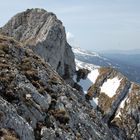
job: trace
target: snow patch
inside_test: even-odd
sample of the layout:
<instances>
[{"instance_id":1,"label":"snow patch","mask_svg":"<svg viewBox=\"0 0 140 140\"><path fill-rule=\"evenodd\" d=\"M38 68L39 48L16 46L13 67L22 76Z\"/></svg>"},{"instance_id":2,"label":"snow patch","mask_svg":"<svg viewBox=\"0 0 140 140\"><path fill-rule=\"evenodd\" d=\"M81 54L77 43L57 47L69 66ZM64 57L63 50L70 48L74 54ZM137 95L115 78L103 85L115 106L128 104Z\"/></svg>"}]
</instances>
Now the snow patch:
<instances>
[{"instance_id":1,"label":"snow patch","mask_svg":"<svg viewBox=\"0 0 140 140\"><path fill-rule=\"evenodd\" d=\"M125 103L127 99L127 97L125 97L125 98L121 103L118 109L118 111L116 117L116 118L120 118L121 113L121 109L123 109L125 105Z\"/></svg>"},{"instance_id":2,"label":"snow patch","mask_svg":"<svg viewBox=\"0 0 140 140\"><path fill-rule=\"evenodd\" d=\"M101 68L99 66L92 64L80 61L80 60L75 59L76 66L76 70L78 70L83 68L87 69L91 71L96 68Z\"/></svg>"},{"instance_id":3,"label":"snow patch","mask_svg":"<svg viewBox=\"0 0 140 140\"><path fill-rule=\"evenodd\" d=\"M92 70L88 75L87 78L94 84L95 83L97 78L99 75L99 70L97 69Z\"/></svg>"},{"instance_id":4,"label":"snow patch","mask_svg":"<svg viewBox=\"0 0 140 140\"><path fill-rule=\"evenodd\" d=\"M121 113L121 109L123 109L125 105L125 103L129 103L129 101L128 94L131 93L132 87L132 86L131 84L131 88L130 88L128 93L125 97L121 103L118 108L117 115L114 117L119 118L120 118Z\"/></svg>"},{"instance_id":5,"label":"snow patch","mask_svg":"<svg viewBox=\"0 0 140 140\"><path fill-rule=\"evenodd\" d=\"M98 106L98 98L92 98L94 99L90 100L90 102L94 109L95 108Z\"/></svg>"},{"instance_id":6,"label":"snow patch","mask_svg":"<svg viewBox=\"0 0 140 140\"><path fill-rule=\"evenodd\" d=\"M86 56L93 56L102 57L100 55L95 52L91 52L84 50L80 48L75 48L73 47L72 49L75 54L78 54Z\"/></svg>"},{"instance_id":7,"label":"snow patch","mask_svg":"<svg viewBox=\"0 0 140 140\"><path fill-rule=\"evenodd\" d=\"M85 94L87 94L87 91L89 88L91 86L95 83L97 78L98 78L99 74L100 74L98 68L100 68L100 67L93 64L83 62L76 59L75 58L76 66L76 70L78 70L84 68L89 70L90 72L87 77L86 79L79 79L81 80L77 83L81 86L82 86L84 93ZM98 104L98 98L93 98L90 102L94 109L95 108L96 108ZM73 79L76 83L76 74L73 78ZM78 50L74 50L78 52L76 53L79 53ZM83 51L82 54L84 53Z\"/></svg>"},{"instance_id":8,"label":"snow patch","mask_svg":"<svg viewBox=\"0 0 140 140\"><path fill-rule=\"evenodd\" d=\"M120 118L121 113L119 108L119 111L115 117L116 118Z\"/></svg>"},{"instance_id":9,"label":"snow patch","mask_svg":"<svg viewBox=\"0 0 140 140\"><path fill-rule=\"evenodd\" d=\"M101 88L101 92L105 93L107 95L111 98L115 95L117 90L120 85L120 81L122 80L117 77L112 78L114 79L109 79L105 82L103 84Z\"/></svg>"},{"instance_id":10,"label":"snow patch","mask_svg":"<svg viewBox=\"0 0 140 140\"><path fill-rule=\"evenodd\" d=\"M77 83L81 86L82 86L84 92L86 95L88 88L89 90L89 87L93 85L96 81L96 80L99 75L99 70L98 69L99 67L95 65L83 62L76 59L75 58L76 66L76 70L78 70L84 68L89 70L90 72L87 77L86 79L79 79L81 80ZM76 79L76 75L74 75L73 79L76 83L77 82Z\"/></svg>"},{"instance_id":11,"label":"snow patch","mask_svg":"<svg viewBox=\"0 0 140 140\"><path fill-rule=\"evenodd\" d=\"M126 98L121 102L120 107L120 108L124 108L125 104L125 101L128 99Z\"/></svg>"},{"instance_id":12,"label":"snow patch","mask_svg":"<svg viewBox=\"0 0 140 140\"><path fill-rule=\"evenodd\" d=\"M98 69L95 69L90 72L85 80L81 79L79 83L77 84L80 84L83 88L85 95L87 92L87 91L91 85L92 86L94 84L99 74L99 73Z\"/></svg>"},{"instance_id":13,"label":"snow patch","mask_svg":"<svg viewBox=\"0 0 140 140\"><path fill-rule=\"evenodd\" d=\"M99 76L99 72L98 69L95 69L91 71L88 75L86 79L81 79L80 82L77 83L81 86L82 86L84 92L86 95L88 88L89 90L89 87L93 85L96 81L97 77ZM76 79L76 75L74 75L73 79L76 83L77 82Z\"/></svg>"}]
</instances>

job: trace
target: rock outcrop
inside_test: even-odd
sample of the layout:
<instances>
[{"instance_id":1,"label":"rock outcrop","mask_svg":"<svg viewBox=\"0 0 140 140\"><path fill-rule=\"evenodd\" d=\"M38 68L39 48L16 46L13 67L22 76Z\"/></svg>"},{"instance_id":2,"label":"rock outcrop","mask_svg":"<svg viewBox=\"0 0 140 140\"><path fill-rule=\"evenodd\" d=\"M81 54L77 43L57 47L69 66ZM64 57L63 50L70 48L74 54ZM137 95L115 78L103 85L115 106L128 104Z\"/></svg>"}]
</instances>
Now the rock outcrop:
<instances>
[{"instance_id":1,"label":"rock outcrop","mask_svg":"<svg viewBox=\"0 0 140 140\"><path fill-rule=\"evenodd\" d=\"M134 83L132 83L130 89L129 87L129 91L117 109L116 114L115 112L115 117L113 119L111 123L117 127L121 129L125 132L126 138L129 139L139 140L140 138L140 85L138 85ZM115 131L118 132L118 131L119 130Z\"/></svg>"},{"instance_id":2,"label":"rock outcrop","mask_svg":"<svg viewBox=\"0 0 140 140\"><path fill-rule=\"evenodd\" d=\"M63 77L66 79L71 79L75 71L75 66L74 55L71 49L71 46L67 43L66 38L65 29L60 20L58 20L55 14L48 12L42 9L29 9L24 12L18 14L13 17L5 26L0 29L1 34L3 34L7 36L13 37L17 40L23 43L24 46L28 47L33 50L36 54L40 55L45 61L50 63L54 69L55 70Z\"/></svg>"},{"instance_id":3,"label":"rock outcrop","mask_svg":"<svg viewBox=\"0 0 140 140\"><path fill-rule=\"evenodd\" d=\"M86 95L87 100L89 100L92 104L92 102L96 102L97 106L97 110L98 110L102 113L102 117L103 121L109 125L114 134L116 134L119 138L124 139L133 139L137 140L140 139L140 111L140 101L139 103L140 95L140 85L131 82L124 76L120 73L114 69L110 68L100 68L99 71L100 74L97 78L95 83L89 89L87 94Z\"/></svg>"},{"instance_id":4,"label":"rock outcrop","mask_svg":"<svg viewBox=\"0 0 140 140\"><path fill-rule=\"evenodd\" d=\"M24 140L43 140L47 139L56 140L72 140L79 139L88 140L90 139L95 140L99 140L118 139L112 133L106 125L101 121L99 117L89 104L86 101L84 95L78 92L65 83L63 79L53 70L49 64L44 61L38 56L33 53L33 51L25 47L21 44L10 38L2 36L0 36L0 101L0 131L9 129L13 131L16 135L17 139ZM2 137L6 136L3 133Z\"/></svg>"}]
</instances>

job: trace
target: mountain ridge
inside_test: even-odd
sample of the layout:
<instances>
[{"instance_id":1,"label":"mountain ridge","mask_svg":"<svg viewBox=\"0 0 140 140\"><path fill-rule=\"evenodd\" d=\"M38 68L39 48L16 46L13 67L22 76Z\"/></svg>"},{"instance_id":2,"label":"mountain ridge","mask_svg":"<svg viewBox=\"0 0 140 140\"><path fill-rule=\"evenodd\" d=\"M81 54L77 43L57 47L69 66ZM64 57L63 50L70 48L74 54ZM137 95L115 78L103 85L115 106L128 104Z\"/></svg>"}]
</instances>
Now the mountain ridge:
<instances>
[{"instance_id":1,"label":"mountain ridge","mask_svg":"<svg viewBox=\"0 0 140 140\"><path fill-rule=\"evenodd\" d=\"M140 112L139 108L140 92L140 86L131 82L119 72L112 68L101 67L77 61L77 71L75 64L74 55L69 45L66 40L65 34L65 30L61 23L52 12L49 19L47 10L37 9L28 9L27 11L19 13L10 20L5 26L1 28L0 33L1 33L7 36L0 35L0 93L1 91L0 100L0 137L4 139L11 136L13 139L30 140L43 140L47 139L56 140L109 140L107 139L118 140L133 139L138 140L140 137L140 118L139 120ZM79 86L81 79L86 82L87 78L92 82L87 90L85 95ZM90 53L90 57L95 56L99 61L102 57L98 56L96 53ZM81 90L79 91L71 87L76 87ZM92 106L93 100L97 107ZM79 55L82 57L85 52ZM90 67L90 71L86 69ZM106 59L103 58L104 62Z\"/></svg>"},{"instance_id":2,"label":"mountain ridge","mask_svg":"<svg viewBox=\"0 0 140 140\"><path fill-rule=\"evenodd\" d=\"M135 55L135 57L131 57L123 55L117 55L109 54L111 55L97 53L95 52L91 52L78 48L73 48L73 51L77 60L87 63L93 64L102 67L112 67L116 69L122 73L132 81L135 82L140 83L140 79L139 68L140 67L138 61L139 63L139 55ZM96 55L91 55L91 54L95 54Z\"/></svg>"},{"instance_id":3,"label":"mountain ridge","mask_svg":"<svg viewBox=\"0 0 140 140\"><path fill-rule=\"evenodd\" d=\"M139 105L140 92L139 91L140 85L130 81L129 79L120 72L110 67L100 67L90 63L86 63L91 53L88 56L88 52L83 54L84 53L79 53L79 48L78 51L73 50L76 55L76 60L77 72L81 71L85 72L85 69L88 69L90 71L86 77L84 78L81 77L80 81L77 81L79 85L81 85L83 88L85 95L86 99L90 102L93 107L94 108L101 112L102 116L102 120L109 125L111 130L117 135L122 135L122 139L132 138L133 139L138 139L139 137L138 131L139 127L139 119L136 117L140 116ZM81 61L77 60L77 59L83 57L85 57L82 59L86 61ZM97 55L92 55L96 57L103 59ZM134 124L135 128L130 127ZM123 123L127 121L127 124Z\"/></svg>"},{"instance_id":4,"label":"mountain ridge","mask_svg":"<svg viewBox=\"0 0 140 140\"><path fill-rule=\"evenodd\" d=\"M13 37L18 41L22 42L24 46L25 46L31 49L37 54L41 56L45 61L49 62L52 66L62 77L70 79L72 76L75 70L74 54L73 53L71 49L71 46L67 43L66 38L65 29L61 21L57 19L56 15L51 12L47 12L47 11L43 9L36 8L34 9L27 9L26 11L19 13L10 19L7 24L4 25L0 30L1 34L8 36Z\"/></svg>"},{"instance_id":5,"label":"mountain ridge","mask_svg":"<svg viewBox=\"0 0 140 140\"><path fill-rule=\"evenodd\" d=\"M107 139L115 137L109 129L100 121L95 112L90 105L86 101L84 95L80 93L66 84L64 80L53 70L51 66L37 55L31 50L19 45L21 44L11 38L0 36L0 68L1 70L0 75L1 79L0 84L0 110L1 118L0 126L1 138L10 137L11 134L6 132L10 131L12 133L16 133L16 135L12 135L11 137L22 140L32 140L59 139L63 140L76 139ZM101 125L99 130L98 125ZM102 133L103 130L106 133Z\"/></svg>"}]
</instances>

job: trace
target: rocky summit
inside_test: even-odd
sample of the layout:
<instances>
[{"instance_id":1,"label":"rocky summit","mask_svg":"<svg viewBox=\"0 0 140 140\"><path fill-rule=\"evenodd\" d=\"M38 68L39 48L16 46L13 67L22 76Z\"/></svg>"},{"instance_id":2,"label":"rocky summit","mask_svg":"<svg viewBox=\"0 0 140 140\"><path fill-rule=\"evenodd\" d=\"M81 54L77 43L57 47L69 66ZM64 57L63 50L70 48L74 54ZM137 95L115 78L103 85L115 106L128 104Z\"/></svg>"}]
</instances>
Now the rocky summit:
<instances>
[{"instance_id":1,"label":"rocky summit","mask_svg":"<svg viewBox=\"0 0 140 140\"><path fill-rule=\"evenodd\" d=\"M65 29L60 20L58 20L55 14L48 12L42 9L29 9L24 12L20 13L16 15L3 27L0 30L1 33L7 36L13 37L17 40L23 43L23 45L31 49L37 54L42 57L45 61L50 63L54 69L55 70L64 78L66 79L70 79L73 75L75 71L75 66L74 55L71 49L71 46L67 43L66 38Z\"/></svg>"},{"instance_id":2,"label":"rocky summit","mask_svg":"<svg viewBox=\"0 0 140 140\"><path fill-rule=\"evenodd\" d=\"M4 27L0 28L0 111L0 139L5 140L140 140L140 85L137 84L130 81L119 72L112 68L97 67L95 68L90 64L86 64L76 60L76 67L75 64L75 58L70 45L67 42L64 28L61 21L54 14L41 9L29 9L24 12L18 14L11 19ZM83 69L79 69L80 66Z\"/></svg>"}]
</instances>

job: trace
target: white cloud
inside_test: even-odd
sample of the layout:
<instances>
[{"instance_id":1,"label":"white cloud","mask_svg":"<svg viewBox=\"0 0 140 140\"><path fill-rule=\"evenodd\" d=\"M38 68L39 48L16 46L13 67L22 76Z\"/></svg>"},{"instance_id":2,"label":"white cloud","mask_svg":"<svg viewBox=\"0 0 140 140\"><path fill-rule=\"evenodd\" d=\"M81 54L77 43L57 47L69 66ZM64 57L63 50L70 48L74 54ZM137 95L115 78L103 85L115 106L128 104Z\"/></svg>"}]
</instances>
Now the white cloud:
<instances>
[{"instance_id":1,"label":"white cloud","mask_svg":"<svg viewBox=\"0 0 140 140\"><path fill-rule=\"evenodd\" d=\"M74 35L72 33L68 32L66 34L67 38L67 42L68 41L72 39L74 39Z\"/></svg>"},{"instance_id":2,"label":"white cloud","mask_svg":"<svg viewBox=\"0 0 140 140\"><path fill-rule=\"evenodd\" d=\"M71 46L75 46L75 38L73 34L69 32L66 33L67 41Z\"/></svg>"},{"instance_id":3,"label":"white cloud","mask_svg":"<svg viewBox=\"0 0 140 140\"><path fill-rule=\"evenodd\" d=\"M79 44L75 38L75 37L72 33L68 32L66 33L67 41L72 47L79 47Z\"/></svg>"}]
</instances>

